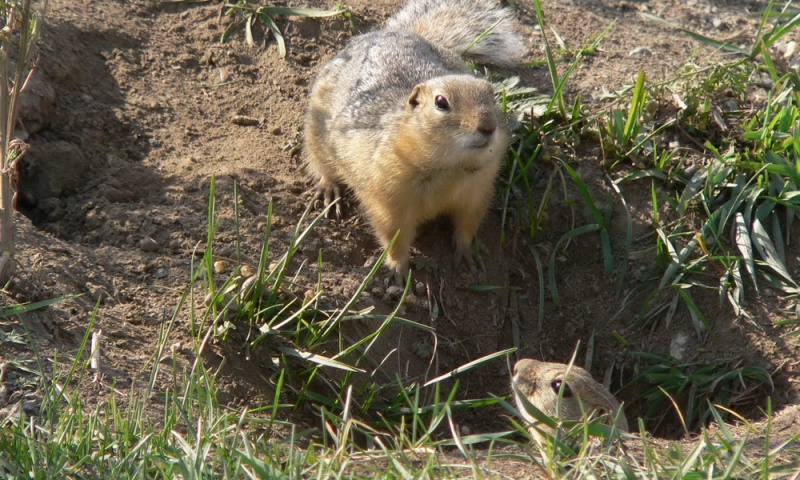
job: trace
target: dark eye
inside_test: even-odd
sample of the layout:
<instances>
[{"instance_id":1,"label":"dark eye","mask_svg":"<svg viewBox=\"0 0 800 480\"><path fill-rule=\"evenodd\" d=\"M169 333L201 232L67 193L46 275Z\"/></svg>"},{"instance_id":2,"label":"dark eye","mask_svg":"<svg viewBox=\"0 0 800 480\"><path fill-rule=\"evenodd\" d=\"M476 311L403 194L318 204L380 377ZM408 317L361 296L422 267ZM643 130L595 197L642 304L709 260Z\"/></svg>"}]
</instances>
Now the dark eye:
<instances>
[{"instance_id":1,"label":"dark eye","mask_svg":"<svg viewBox=\"0 0 800 480\"><path fill-rule=\"evenodd\" d=\"M563 388L562 398L569 398L573 395L568 385L564 383L559 379L551 381L551 387L557 396Z\"/></svg>"},{"instance_id":2,"label":"dark eye","mask_svg":"<svg viewBox=\"0 0 800 480\"><path fill-rule=\"evenodd\" d=\"M435 106L438 110L443 111L448 111L450 107L449 103L446 97L445 97L441 95L437 95L435 98Z\"/></svg>"}]
</instances>

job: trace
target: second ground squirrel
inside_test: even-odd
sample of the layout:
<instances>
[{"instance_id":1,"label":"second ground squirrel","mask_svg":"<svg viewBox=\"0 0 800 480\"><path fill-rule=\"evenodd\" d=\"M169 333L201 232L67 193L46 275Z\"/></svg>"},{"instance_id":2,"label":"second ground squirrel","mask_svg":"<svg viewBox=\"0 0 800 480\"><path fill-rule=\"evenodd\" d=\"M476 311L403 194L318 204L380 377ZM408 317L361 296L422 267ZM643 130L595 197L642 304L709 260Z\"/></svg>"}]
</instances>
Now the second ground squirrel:
<instances>
[{"instance_id":1,"label":"second ground squirrel","mask_svg":"<svg viewBox=\"0 0 800 480\"><path fill-rule=\"evenodd\" d=\"M387 248L397 232L397 237L388 254L387 264L402 276L408 271L410 246L421 223L443 214L452 217L456 258L474 264L470 246L490 204L497 174L508 140L505 123L496 106L492 84L471 74L464 60L499 66L513 66L524 52L511 12L490 0L412 0L388 21L384 29L356 37L322 69L312 88L304 131L304 143L307 169L318 181L317 191L327 204L340 196L343 188L348 187L360 202L382 246Z\"/></svg>"},{"instance_id":2,"label":"second ground squirrel","mask_svg":"<svg viewBox=\"0 0 800 480\"><path fill-rule=\"evenodd\" d=\"M537 361L532 359L521 359L514 366L513 384L516 402L521 414L532 424L537 420L528 412L520 398L521 394L532 405L549 416L563 420L579 420L585 415L608 415L607 422L612 424L616 418L617 429L628 432L628 425L624 413L620 412L620 405L611 393L601 384L594 380L589 372L579 366ZM541 442L544 438L534 427L529 430L537 441ZM551 430L540 426L545 431Z\"/></svg>"}]
</instances>

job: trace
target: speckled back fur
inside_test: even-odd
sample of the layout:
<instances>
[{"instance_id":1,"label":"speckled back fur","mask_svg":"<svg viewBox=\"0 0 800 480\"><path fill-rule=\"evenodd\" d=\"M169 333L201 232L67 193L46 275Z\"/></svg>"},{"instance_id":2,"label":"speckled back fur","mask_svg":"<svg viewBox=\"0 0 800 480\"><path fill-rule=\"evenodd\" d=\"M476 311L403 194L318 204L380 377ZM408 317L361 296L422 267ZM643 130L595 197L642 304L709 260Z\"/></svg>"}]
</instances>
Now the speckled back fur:
<instances>
[{"instance_id":1,"label":"speckled back fur","mask_svg":"<svg viewBox=\"0 0 800 480\"><path fill-rule=\"evenodd\" d=\"M499 8L497 3L492 0L412 0L406 6L387 21L386 30L410 31L419 35L437 47L453 51L464 58L483 64L502 66L511 66L517 63L526 50L515 30L517 23L509 9ZM488 34L476 42L487 30Z\"/></svg>"}]
</instances>

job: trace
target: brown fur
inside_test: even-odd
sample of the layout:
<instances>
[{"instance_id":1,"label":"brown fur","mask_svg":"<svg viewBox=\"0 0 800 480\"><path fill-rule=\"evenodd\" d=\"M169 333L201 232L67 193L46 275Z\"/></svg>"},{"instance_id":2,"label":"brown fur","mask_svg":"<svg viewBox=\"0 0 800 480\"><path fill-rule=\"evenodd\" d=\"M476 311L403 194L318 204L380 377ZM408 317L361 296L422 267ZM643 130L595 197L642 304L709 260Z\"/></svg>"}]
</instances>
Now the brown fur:
<instances>
[{"instance_id":1,"label":"brown fur","mask_svg":"<svg viewBox=\"0 0 800 480\"><path fill-rule=\"evenodd\" d=\"M453 239L457 258L472 263L471 244L491 202L497 173L508 142L505 122L497 110L492 84L469 74L457 54L432 45L414 33L384 30L358 37L322 70L312 89L304 133L307 169L319 181L317 188L326 204L339 197L343 186L349 187L361 203L380 243L385 248L397 237L389 252L387 264L399 274L406 274L409 262L409 250L420 224L439 215L450 215L455 228ZM447 99L448 109L439 108L437 97Z\"/></svg>"},{"instance_id":2,"label":"brown fur","mask_svg":"<svg viewBox=\"0 0 800 480\"><path fill-rule=\"evenodd\" d=\"M482 124L490 124L494 130L498 123L494 108L494 97L483 82L470 78L464 78L433 89L425 83L415 91L421 106L413 109L409 106L399 123L396 134L380 153L385 157L380 174L384 179L354 189L366 211L379 239L385 248L399 229L399 234L389 254L389 265L402 273L407 269L409 248L420 224L441 214L450 215L455 228L453 240L458 258L471 259L470 245L491 201L494 183L506 142L505 132L497 132L492 146L474 151L464 150L453 144L473 136L482 136L476 131ZM467 107L446 117L430 108L437 93L445 93L455 111L461 107L453 104L460 100Z\"/></svg>"}]
</instances>

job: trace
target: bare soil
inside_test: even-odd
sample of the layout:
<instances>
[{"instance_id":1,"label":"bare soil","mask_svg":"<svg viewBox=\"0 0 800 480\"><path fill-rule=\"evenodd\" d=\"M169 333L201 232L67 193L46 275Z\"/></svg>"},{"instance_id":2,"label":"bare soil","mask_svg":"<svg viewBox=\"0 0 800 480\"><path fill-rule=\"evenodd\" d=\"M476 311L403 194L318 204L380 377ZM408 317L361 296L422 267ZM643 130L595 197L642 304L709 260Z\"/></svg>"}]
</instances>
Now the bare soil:
<instances>
[{"instance_id":1,"label":"bare soil","mask_svg":"<svg viewBox=\"0 0 800 480\"><path fill-rule=\"evenodd\" d=\"M215 255L237 259L233 183L237 189L241 253L253 265L259 255L268 205L274 203L272 258L282 252L311 196L298 154L298 136L313 75L355 34L375 29L400 6L400 1L352 0L347 5L357 20L354 28L343 16L320 19L279 18L289 53L282 59L273 40L256 31L256 46L247 46L243 31L236 29L225 44L219 40L230 21L218 1L51 0L37 75L21 115L31 152L20 169L18 200L18 274L3 294L4 304L68 296L58 304L3 321L0 359L34 367L24 335L30 334L47 359L66 363L77 351L97 302L96 326L104 335L105 383L123 393L136 382L154 351L160 327L170 318L190 278L193 254L205 245L210 177L215 175L219 221ZM436 327L436 334L400 327L381 345L382 355L396 349L385 367L389 378L398 373L409 379L430 379L478 357L509 347L519 347L518 355L567 362L580 341L578 364L586 364L587 348L593 341L590 370L628 404L629 422L644 411L639 398L644 385L625 387L642 366L633 351L677 354L685 362L735 361L764 368L774 376L775 388L735 406L749 419L759 420L768 395L776 409L791 412L786 430L800 432L795 405L800 404L799 339L773 324L788 304L772 291L747 300L755 321L739 319L714 291L697 299L714 327L710 333L697 335L686 311L679 311L668 326L658 320L647 328L637 327L636 306L621 310L625 295L650 272L654 259L632 261L622 295L616 295L617 276L604 273L598 237L581 235L556 260L561 305L545 299L543 324L538 325L539 285L531 247L547 255L568 227L567 211L555 202L542 240L536 245L512 228L505 243L500 239L500 200L479 232L486 271L481 283L499 288L480 291L467 289L478 279L450 264L449 226L445 220L428 224L415 244L416 292L401 313L405 318ZM751 1L545 1L547 25L573 49L586 45L612 22L617 22L596 53L581 61L567 92L592 105L605 92L631 85L640 69L652 80L670 78L689 60L705 65L723 58L680 32L641 17L643 11L714 37L752 41L765 3ZM323 304L329 308L343 307L381 252L356 204L342 222L323 220L298 254L297 292L316 291L318 254L322 256ZM208 359L211 366L226 358L217 380L223 403L256 406L271 401L269 351L254 360L237 345L214 345ZM460 398L509 394L507 364L499 362L460 375ZM622 184L634 221L634 251L653 245L649 185ZM572 162L599 200L610 190L598 146L587 145ZM517 1L531 60L543 60L542 42L531 3ZM385 314L395 308L398 292L377 282L357 304ZM465 431L482 432L508 428L508 421L499 413L458 418ZM623 206L615 200L611 239L619 259L627 228ZM190 363L192 341L184 314L169 342ZM552 89L545 66L512 71L545 94ZM16 397L32 394L23 370L14 367L7 378ZM787 250L790 271L800 272L800 252L795 242ZM293 5L332 9L337 2L307 0ZM672 436L681 431L677 424L657 426L661 435ZM578 200L577 226L592 220Z\"/></svg>"}]
</instances>

